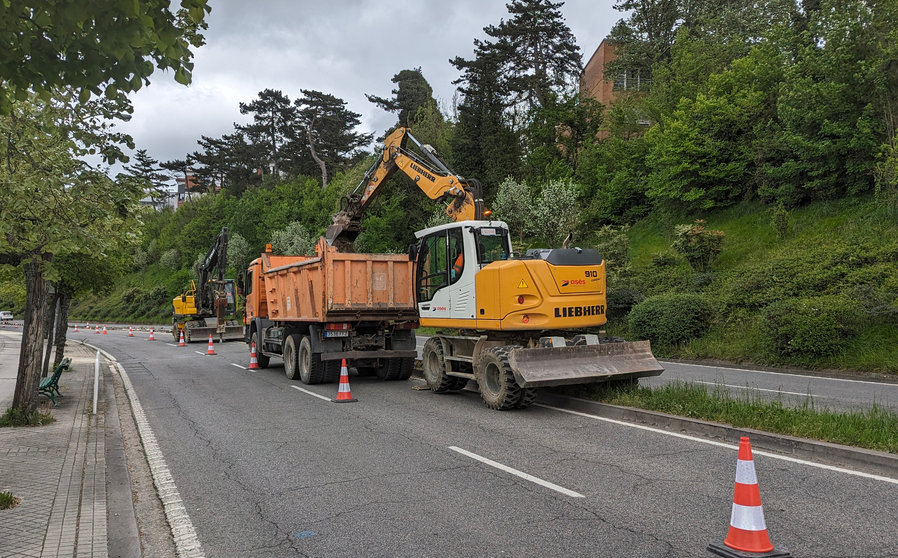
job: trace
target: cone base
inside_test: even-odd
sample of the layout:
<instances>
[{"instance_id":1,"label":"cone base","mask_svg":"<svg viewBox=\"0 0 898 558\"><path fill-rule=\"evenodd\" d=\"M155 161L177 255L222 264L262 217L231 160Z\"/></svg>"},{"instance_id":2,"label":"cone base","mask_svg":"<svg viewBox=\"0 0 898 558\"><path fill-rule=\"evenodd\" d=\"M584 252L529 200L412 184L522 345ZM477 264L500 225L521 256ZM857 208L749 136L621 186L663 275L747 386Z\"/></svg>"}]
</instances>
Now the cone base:
<instances>
[{"instance_id":1,"label":"cone base","mask_svg":"<svg viewBox=\"0 0 898 558\"><path fill-rule=\"evenodd\" d=\"M334 399L333 402L337 403L341 403L358 402L358 400L354 398L350 398L346 399Z\"/></svg>"},{"instance_id":2,"label":"cone base","mask_svg":"<svg viewBox=\"0 0 898 558\"><path fill-rule=\"evenodd\" d=\"M785 550L779 550L774 548L772 551L759 553L753 552L746 552L737 550L727 546L722 542L711 541L706 550L725 558L792 558L792 554Z\"/></svg>"}]
</instances>

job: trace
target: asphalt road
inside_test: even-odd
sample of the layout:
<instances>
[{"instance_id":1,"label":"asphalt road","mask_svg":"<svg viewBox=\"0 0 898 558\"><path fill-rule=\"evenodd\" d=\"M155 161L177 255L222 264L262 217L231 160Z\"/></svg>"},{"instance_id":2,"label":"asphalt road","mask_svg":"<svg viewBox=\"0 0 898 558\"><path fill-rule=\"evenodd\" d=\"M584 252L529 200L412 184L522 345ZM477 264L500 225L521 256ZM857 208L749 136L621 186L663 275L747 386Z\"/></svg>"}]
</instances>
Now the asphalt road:
<instances>
[{"instance_id":1,"label":"asphalt road","mask_svg":"<svg viewBox=\"0 0 898 558\"><path fill-rule=\"evenodd\" d=\"M336 397L337 385L308 386L287 380L277 358L268 370L246 371L250 355L242 342L215 344L215 356L206 356L206 343L177 348L166 333L150 343L143 331L128 339L126 331L111 330L108 335L73 334L110 352L124 365L141 401L207 556L535 556L682 557L710 556L705 549L710 540L723 541L729 525L737 453L735 447L538 406L518 412L489 411L473 391L442 395L411 389L420 382L386 382L351 376L351 390L358 403L336 404L324 399ZM800 557L898 556L898 472L889 479L797 461L757 451L754 458L768 530L775 545Z\"/></svg>"}]
</instances>

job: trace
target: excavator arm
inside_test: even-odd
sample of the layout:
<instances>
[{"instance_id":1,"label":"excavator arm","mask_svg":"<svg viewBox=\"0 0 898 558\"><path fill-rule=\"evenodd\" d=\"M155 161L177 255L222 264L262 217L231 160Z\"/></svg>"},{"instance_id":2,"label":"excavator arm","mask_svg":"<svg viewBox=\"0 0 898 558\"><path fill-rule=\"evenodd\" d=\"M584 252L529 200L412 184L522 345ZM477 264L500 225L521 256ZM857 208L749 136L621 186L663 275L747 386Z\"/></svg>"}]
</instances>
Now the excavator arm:
<instances>
[{"instance_id":1,"label":"excavator arm","mask_svg":"<svg viewBox=\"0 0 898 558\"><path fill-rule=\"evenodd\" d=\"M483 213L483 204L480 184L476 180L464 178L453 173L437 156L430 146L421 144L411 133L409 128L400 127L386 138L383 150L355 190L343 198L340 211L333 218L333 224L327 228L326 239L328 245L349 246L360 233L360 226L363 213L389 177L399 170L406 174L431 199L440 199L447 203L446 214L455 221L479 219ZM405 147L410 139L425 157Z\"/></svg>"},{"instance_id":2,"label":"excavator arm","mask_svg":"<svg viewBox=\"0 0 898 558\"><path fill-rule=\"evenodd\" d=\"M224 226L214 241L198 270L198 284L195 298L198 313L212 315L216 310L217 289L213 291L212 283L210 283L212 272L216 270L215 284L218 288L223 284L225 271L227 266L228 229Z\"/></svg>"}]
</instances>

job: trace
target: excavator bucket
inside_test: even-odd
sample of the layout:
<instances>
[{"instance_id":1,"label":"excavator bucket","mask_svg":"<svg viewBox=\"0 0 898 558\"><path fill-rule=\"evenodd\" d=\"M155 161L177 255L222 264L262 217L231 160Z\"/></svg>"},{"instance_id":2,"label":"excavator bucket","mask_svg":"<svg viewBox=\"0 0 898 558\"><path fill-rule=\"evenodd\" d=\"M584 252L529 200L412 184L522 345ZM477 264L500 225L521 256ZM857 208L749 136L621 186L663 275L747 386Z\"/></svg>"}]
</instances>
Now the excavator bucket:
<instances>
[{"instance_id":1,"label":"excavator bucket","mask_svg":"<svg viewBox=\"0 0 898 558\"><path fill-rule=\"evenodd\" d=\"M523 387L538 387L622 380L661 375L663 368L652 354L649 341L539 348L521 348L513 350L509 353L509 363L519 384Z\"/></svg>"}]
</instances>

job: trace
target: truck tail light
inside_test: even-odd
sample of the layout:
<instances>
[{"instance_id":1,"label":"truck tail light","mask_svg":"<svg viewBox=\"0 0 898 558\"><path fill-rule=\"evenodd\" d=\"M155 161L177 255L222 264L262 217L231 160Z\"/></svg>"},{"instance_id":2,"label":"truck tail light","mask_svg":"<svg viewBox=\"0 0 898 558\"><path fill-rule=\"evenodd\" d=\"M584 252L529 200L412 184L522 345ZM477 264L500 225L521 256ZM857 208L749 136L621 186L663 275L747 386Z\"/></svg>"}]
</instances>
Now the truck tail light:
<instances>
[{"instance_id":1,"label":"truck tail light","mask_svg":"<svg viewBox=\"0 0 898 558\"><path fill-rule=\"evenodd\" d=\"M351 323L326 323L325 326L325 330L351 330Z\"/></svg>"}]
</instances>

